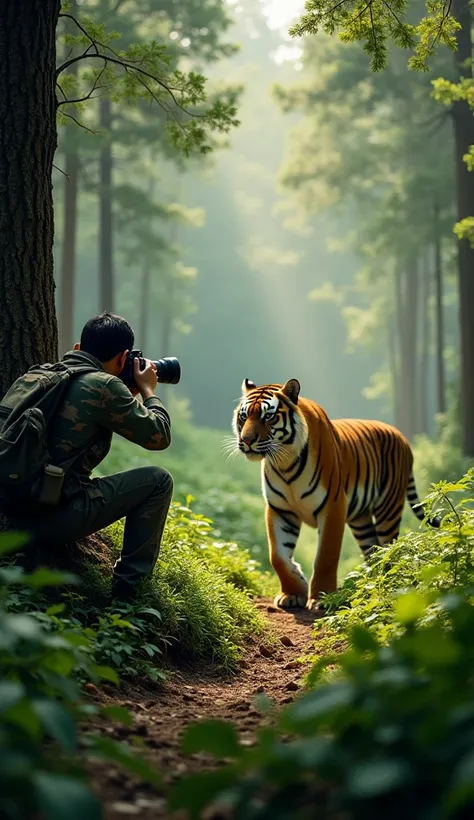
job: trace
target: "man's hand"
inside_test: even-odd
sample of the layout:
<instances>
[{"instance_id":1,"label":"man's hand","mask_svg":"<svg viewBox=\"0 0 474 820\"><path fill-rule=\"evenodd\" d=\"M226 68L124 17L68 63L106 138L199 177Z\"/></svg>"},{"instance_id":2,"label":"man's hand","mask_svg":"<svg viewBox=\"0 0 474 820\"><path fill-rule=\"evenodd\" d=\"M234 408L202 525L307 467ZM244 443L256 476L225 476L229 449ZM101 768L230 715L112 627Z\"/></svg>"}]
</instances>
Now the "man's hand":
<instances>
[{"instance_id":1,"label":"man's hand","mask_svg":"<svg viewBox=\"0 0 474 820\"><path fill-rule=\"evenodd\" d=\"M145 358L145 368L140 371L140 362L139 358L134 358L134 377L139 391L144 401L145 400L153 396L155 391L158 380L155 365L149 360Z\"/></svg>"}]
</instances>

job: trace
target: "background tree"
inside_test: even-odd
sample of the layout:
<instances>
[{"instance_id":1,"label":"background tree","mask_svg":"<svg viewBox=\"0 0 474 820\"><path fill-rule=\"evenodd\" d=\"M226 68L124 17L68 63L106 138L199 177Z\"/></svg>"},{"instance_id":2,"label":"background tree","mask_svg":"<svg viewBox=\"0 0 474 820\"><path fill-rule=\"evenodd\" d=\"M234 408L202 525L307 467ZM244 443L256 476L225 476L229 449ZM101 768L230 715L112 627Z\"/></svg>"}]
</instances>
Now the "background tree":
<instances>
[{"instance_id":1,"label":"background tree","mask_svg":"<svg viewBox=\"0 0 474 820\"><path fill-rule=\"evenodd\" d=\"M130 47L120 52L111 48L104 26L86 28L75 20L79 33L75 44L83 46L81 53L70 57L56 68L56 34L60 13L59 2L36 3L26 4L4 3L2 7L0 23L3 53L10 55L2 70L0 84L2 123L0 127L0 145L7 160L3 165L0 204L2 231L2 303L0 349L3 354L2 391L6 389L13 379L35 361L57 356L57 329L54 300L53 255L53 214L51 176L57 140L56 122L57 108L68 104L71 81L64 89L60 76L76 63L92 63L93 84L81 100L86 101L103 78L127 99L152 100L165 107L169 118L168 132L175 145L185 152L211 150L206 136L214 129L226 131L236 124L234 98L221 98L206 106L205 80L202 75L174 70L165 47L155 42ZM56 98L56 82L62 99Z\"/></svg>"},{"instance_id":2,"label":"background tree","mask_svg":"<svg viewBox=\"0 0 474 820\"><path fill-rule=\"evenodd\" d=\"M388 58L388 44L391 40L398 46L415 50L409 62L412 68L424 70L440 44L445 44L455 51L454 64L458 92L450 95L455 146L456 198L460 241L458 251L458 286L459 290L461 423L463 451L466 456L474 456L474 430L472 424L474 412L474 332L470 318L474 301L474 287L472 279L473 248L468 235L474 211L474 196L466 165L474 139L474 124L468 103L472 86L472 14L469 0L422 5L415 1L410 7L393 1L380 4L347 1L334 6L327 0L307 0L304 17L291 30L294 35L315 34L320 28L330 34L339 31L345 41L361 41L371 58L371 66L376 71L386 67ZM414 25L407 21L408 12L419 21Z\"/></svg>"}]
</instances>

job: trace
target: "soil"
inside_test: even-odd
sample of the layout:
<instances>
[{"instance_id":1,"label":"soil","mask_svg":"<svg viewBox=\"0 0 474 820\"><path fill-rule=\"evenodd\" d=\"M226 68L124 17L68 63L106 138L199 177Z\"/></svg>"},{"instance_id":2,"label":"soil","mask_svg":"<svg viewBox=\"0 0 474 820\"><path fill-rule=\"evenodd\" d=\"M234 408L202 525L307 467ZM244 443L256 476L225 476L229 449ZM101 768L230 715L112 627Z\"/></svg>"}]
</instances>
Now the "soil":
<instances>
[{"instance_id":1,"label":"soil","mask_svg":"<svg viewBox=\"0 0 474 820\"><path fill-rule=\"evenodd\" d=\"M114 739L132 740L141 744L148 760L168 784L183 775L210 769L220 764L206 754L185 755L180 748L180 740L184 729L188 724L205 719L216 718L232 722L237 730L242 744L249 746L255 744L256 730L268 720L255 706L254 698L263 692L280 706L292 701L300 689L305 667L298 659L311 647L312 625L318 614L304 610L284 611L276 609L268 599L258 599L255 603L268 619L274 642L266 643L256 639L249 644L236 676L220 677L213 668L173 668L162 688L153 690L128 685L120 694L107 686L99 691L90 683L89 690L92 699L107 705L124 705L133 718L133 725L126 727L117 723L100 725L100 730ZM123 820L128 817L136 817L140 820L160 820L167 816L164 797L155 789L135 779L110 763L94 760L89 767L93 787L102 802L105 820Z\"/></svg>"}]
</instances>

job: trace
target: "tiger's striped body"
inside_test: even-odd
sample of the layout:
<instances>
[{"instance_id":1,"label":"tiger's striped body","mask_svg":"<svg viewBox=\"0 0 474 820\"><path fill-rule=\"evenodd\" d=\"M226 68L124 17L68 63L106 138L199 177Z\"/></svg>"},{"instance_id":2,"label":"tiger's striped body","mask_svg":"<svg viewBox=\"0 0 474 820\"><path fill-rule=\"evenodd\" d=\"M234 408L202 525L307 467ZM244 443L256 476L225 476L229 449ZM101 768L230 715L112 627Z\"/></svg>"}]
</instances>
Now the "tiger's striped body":
<instances>
[{"instance_id":1,"label":"tiger's striped body","mask_svg":"<svg viewBox=\"0 0 474 820\"><path fill-rule=\"evenodd\" d=\"M282 590L275 603L285 607L304 605L316 608L320 592L335 591L337 584L337 571L345 523L347 522L365 556L377 545L383 546L397 538L406 496L418 519L423 520L425 514L417 496L412 470L413 456L409 442L396 428L382 422L359 420L330 420L323 409L314 402L299 398L299 383L294 379L282 386L274 384L258 388L246 379L243 385L243 395L234 417L234 430L241 451L251 460L262 460L262 488L266 504L266 520L271 562L280 579ZM302 522L319 530L319 544L309 589L300 567L292 558Z\"/></svg>"}]
</instances>

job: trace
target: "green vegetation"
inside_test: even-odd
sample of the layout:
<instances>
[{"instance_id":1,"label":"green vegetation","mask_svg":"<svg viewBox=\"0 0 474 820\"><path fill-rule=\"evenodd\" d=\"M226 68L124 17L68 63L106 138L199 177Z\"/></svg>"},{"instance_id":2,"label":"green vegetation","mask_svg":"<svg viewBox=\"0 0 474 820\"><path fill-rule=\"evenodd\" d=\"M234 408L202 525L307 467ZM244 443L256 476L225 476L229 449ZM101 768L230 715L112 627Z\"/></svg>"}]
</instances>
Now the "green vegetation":
<instances>
[{"instance_id":1,"label":"green vegetation","mask_svg":"<svg viewBox=\"0 0 474 820\"><path fill-rule=\"evenodd\" d=\"M130 722L127 711L117 707L101 708L82 703L82 685L107 681L115 685L142 678L157 682L164 678L169 657L176 653L195 661L206 661L222 673L234 672L249 636L264 634L264 622L252 604L251 595L264 591L268 582L246 552L229 543L216 541L211 535L209 521L176 503L171 510L155 577L144 585L135 603L103 603L111 585L103 566L87 565L81 585L76 577L41 568L28 575L7 555L25 543L22 535L4 535L0 540L0 634L0 816L6 820L25 820L38 812L47 820L101 816L100 806L85 784L83 765L86 756L99 756L122 765L141 778L159 786L160 780L133 749L87 730L87 717L100 714L109 719ZM107 531L117 551L121 542L122 527L119 523ZM84 723L80 744L77 723Z\"/></svg>"},{"instance_id":2,"label":"green vegetation","mask_svg":"<svg viewBox=\"0 0 474 820\"><path fill-rule=\"evenodd\" d=\"M83 767L86 753L117 762L146 780L158 786L159 778L142 759L127 746L88 732L79 739L78 723L97 713L127 722L126 710L100 709L82 701L81 683L86 682L100 683L104 680L119 683L115 669L96 663L96 634L75 621L58 617L64 606L60 604L38 609L38 599L43 590L77 582L77 578L41 568L27 575L17 566L4 566L0 570L0 813L5 820L23 820L38 815L47 820L78 820L86 816L94 820L101 817L100 803L86 785ZM25 539L16 533L0 537L0 553L4 563L7 555L21 546Z\"/></svg>"},{"instance_id":3,"label":"green vegetation","mask_svg":"<svg viewBox=\"0 0 474 820\"><path fill-rule=\"evenodd\" d=\"M240 746L232 728L222 723L191 725L182 742L189 753L205 750L218 757L229 757L234 761L214 772L182 779L169 798L172 808L186 808L190 817L198 817L201 809L215 801L232 806L234 818L307 818L314 815L331 820L338 815L353 820L384 817L431 818L435 820L467 820L474 809L472 671L474 660L472 634L474 626L474 511L471 502L463 498L455 507L449 496L454 492L473 499L474 475L472 471L456 484L441 483L432 494L444 514L442 530L407 535L377 557L371 565L349 577L338 595L326 596L326 603L338 610L318 624L316 648L332 648L332 653L316 659L308 681L309 691L273 719L271 728L261 730L258 745L250 750Z\"/></svg>"}]
</instances>

